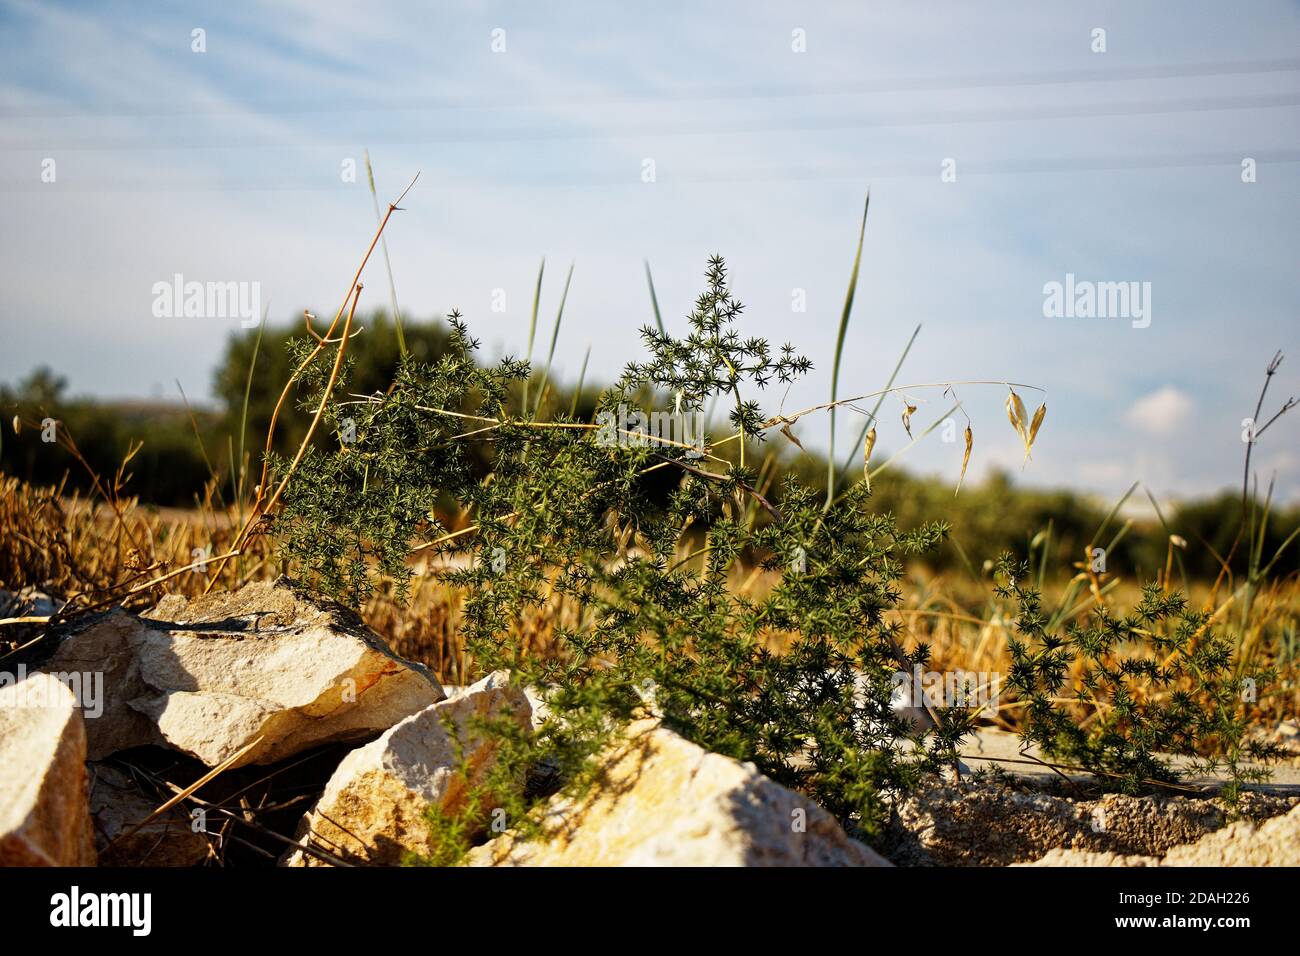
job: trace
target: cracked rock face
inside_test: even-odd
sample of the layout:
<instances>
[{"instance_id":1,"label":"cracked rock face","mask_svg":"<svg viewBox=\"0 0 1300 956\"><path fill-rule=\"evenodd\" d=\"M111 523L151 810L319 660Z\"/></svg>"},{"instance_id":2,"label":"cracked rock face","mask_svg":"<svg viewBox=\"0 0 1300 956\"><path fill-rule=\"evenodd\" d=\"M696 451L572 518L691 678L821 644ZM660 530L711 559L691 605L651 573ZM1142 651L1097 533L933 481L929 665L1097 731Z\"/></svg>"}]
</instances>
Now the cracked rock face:
<instances>
[{"instance_id":1,"label":"cracked rock face","mask_svg":"<svg viewBox=\"0 0 1300 956\"><path fill-rule=\"evenodd\" d=\"M899 865L946 866L1058 865L1073 866L1153 866L1175 860L1192 847L1213 842L1229 819L1229 813L1215 800L1173 796L1104 794L1093 800L1077 800L1040 791L1009 786L928 786L901 800L896 820L878 847ZM1241 812L1261 819L1288 810L1292 804L1284 798L1249 792L1242 797Z\"/></svg>"},{"instance_id":2,"label":"cracked rock face","mask_svg":"<svg viewBox=\"0 0 1300 956\"><path fill-rule=\"evenodd\" d=\"M1286 814L1258 824L1247 820L1238 821L1189 845L1176 847L1165 856L1162 866L1234 867L1239 866L1300 866L1300 805Z\"/></svg>"},{"instance_id":3,"label":"cracked rock face","mask_svg":"<svg viewBox=\"0 0 1300 956\"><path fill-rule=\"evenodd\" d=\"M1300 866L1300 804L1285 814L1262 822L1241 820L1206 835L1194 842L1173 847L1164 857L1108 854L1091 854L1071 849L1055 849L1028 866L1092 866L1235 867Z\"/></svg>"},{"instance_id":4,"label":"cracked rock face","mask_svg":"<svg viewBox=\"0 0 1300 956\"><path fill-rule=\"evenodd\" d=\"M86 748L84 723L71 690L50 675L36 674L27 679L0 687L0 866L94 866L95 858L87 799L85 760Z\"/></svg>"},{"instance_id":5,"label":"cracked rock face","mask_svg":"<svg viewBox=\"0 0 1300 956\"><path fill-rule=\"evenodd\" d=\"M98 714L84 703L90 759L100 759L121 749L148 744L164 745L195 756L210 767L235 757L232 766L272 763L318 745L372 736L446 696L428 669L397 657L352 611L283 579L192 599L169 595L142 618L117 610L69 630L40 670L50 673L102 673L103 692Z\"/></svg>"},{"instance_id":6,"label":"cracked rock face","mask_svg":"<svg viewBox=\"0 0 1300 956\"><path fill-rule=\"evenodd\" d=\"M888 862L866 846L848 837L834 819L815 803L761 775L753 765L708 752L651 720L633 724L603 759L603 777L589 795L577 800L558 796L548 805L544 822L545 840L517 842L509 832L470 852L469 865L620 866L890 866Z\"/></svg>"}]
</instances>

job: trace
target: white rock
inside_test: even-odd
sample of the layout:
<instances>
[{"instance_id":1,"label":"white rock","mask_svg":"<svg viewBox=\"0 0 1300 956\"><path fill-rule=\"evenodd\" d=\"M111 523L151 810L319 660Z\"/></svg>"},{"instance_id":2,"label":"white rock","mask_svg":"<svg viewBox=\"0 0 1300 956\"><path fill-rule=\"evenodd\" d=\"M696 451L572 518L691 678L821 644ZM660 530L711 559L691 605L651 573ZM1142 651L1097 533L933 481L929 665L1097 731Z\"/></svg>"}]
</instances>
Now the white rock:
<instances>
[{"instance_id":1,"label":"white rock","mask_svg":"<svg viewBox=\"0 0 1300 956\"><path fill-rule=\"evenodd\" d=\"M1239 821L1203 837L1195 843L1174 848L1164 857L1163 866L1225 867L1300 866L1300 804L1286 814L1263 822L1257 825L1249 821Z\"/></svg>"},{"instance_id":2,"label":"white rock","mask_svg":"<svg viewBox=\"0 0 1300 956\"><path fill-rule=\"evenodd\" d=\"M815 803L761 775L753 765L706 751L650 720L633 724L604 757L599 784L581 799L554 797L543 814L544 837L526 843L508 833L470 851L468 865L611 866L890 866L879 854L847 836L835 820Z\"/></svg>"},{"instance_id":3,"label":"white rock","mask_svg":"<svg viewBox=\"0 0 1300 956\"><path fill-rule=\"evenodd\" d=\"M530 706L521 689L509 687L509 674L498 671L445 701L433 705L397 724L376 740L348 754L332 776L315 808L304 816L297 837L326 852L355 861L386 866L400 863L405 852L428 853L430 832L424 813L432 805L449 814L459 808L467 787L484 778L496 749L492 740L472 729L473 719L509 717L525 728L530 726ZM287 866L321 865L318 859L295 850L284 859ZM458 751L466 762L458 763Z\"/></svg>"},{"instance_id":4,"label":"white rock","mask_svg":"<svg viewBox=\"0 0 1300 956\"><path fill-rule=\"evenodd\" d=\"M1128 855L1107 851L1094 851L1071 848L1054 848L1033 862L1013 863L1011 867L1060 867L1083 868L1120 867L1155 867L1160 865L1160 858L1144 855Z\"/></svg>"},{"instance_id":5,"label":"white rock","mask_svg":"<svg viewBox=\"0 0 1300 956\"><path fill-rule=\"evenodd\" d=\"M1055 849L1033 863L1017 865L1038 866L1090 866L1237 867L1300 866L1300 804L1285 814L1257 824L1247 820L1238 821L1202 837L1195 842L1174 847L1162 859L1149 856L1125 856L1112 853L1100 853L1070 849Z\"/></svg>"},{"instance_id":6,"label":"white rock","mask_svg":"<svg viewBox=\"0 0 1300 956\"><path fill-rule=\"evenodd\" d=\"M283 579L189 600L169 595L141 619L117 610L71 630L41 668L49 673L102 672L105 690L102 715L87 721L90 758L98 760L116 751L145 744L166 744L213 767L252 745L232 766L271 763L323 743L365 738L444 698L443 690L425 667L400 659L351 611Z\"/></svg>"},{"instance_id":7,"label":"white rock","mask_svg":"<svg viewBox=\"0 0 1300 956\"><path fill-rule=\"evenodd\" d=\"M0 866L92 866L95 858L87 800L85 764L86 746L84 725L72 691L50 675L36 674L25 680L0 687Z\"/></svg>"}]
</instances>

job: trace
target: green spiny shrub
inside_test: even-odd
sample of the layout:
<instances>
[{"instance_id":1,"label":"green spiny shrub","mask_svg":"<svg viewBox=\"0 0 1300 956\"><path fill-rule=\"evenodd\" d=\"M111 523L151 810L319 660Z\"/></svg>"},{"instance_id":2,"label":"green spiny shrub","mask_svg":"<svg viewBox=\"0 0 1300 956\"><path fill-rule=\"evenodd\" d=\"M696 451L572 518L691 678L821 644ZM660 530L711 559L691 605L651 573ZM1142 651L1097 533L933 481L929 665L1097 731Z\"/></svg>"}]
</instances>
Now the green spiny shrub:
<instances>
[{"instance_id":1,"label":"green spiny shrub","mask_svg":"<svg viewBox=\"0 0 1300 956\"><path fill-rule=\"evenodd\" d=\"M884 613L897 604L904 557L936 547L947 530L940 522L905 532L868 508L866 484L854 487L828 509L815 491L789 478L774 502L758 492L753 469L711 457L702 435L683 442L648 434L634 414L655 396L666 396L676 417L699 413L715 399L729 403L731 425L755 444L769 425L751 392L772 382L788 383L812 366L788 344L775 356L763 338L741 339L735 325L743 306L728 293L723 260L714 258L685 339L644 328L648 360L632 364L599 401L599 425L561 418L543 423L509 405L514 388L528 376L527 364L507 358L493 367L480 366L466 325L453 313L449 349L435 364L404 363L389 391L358 400L340 380L327 404L328 419L340 440L335 451L309 448L285 496L276 527L288 555L315 585L358 602L379 573L406 582L408 553L419 547L453 557L466 546L435 518L434 505L447 495L476 520L472 565L445 572L446 584L463 590L462 635L480 670L507 668L519 684L544 687L555 719L526 744L502 732L497 772L507 779L526 763L545 763L573 787L581 784L584 766L619 724L650 705L669 726L708 749L753 762L777 781L808 793L844 821L871 830L884 820L890 795L956 759L956 746L969 721L964 710L938 714L943 730L918 730L890 708L896 674L928 663L927 647L908 654ZM573 622L558 626L547 650L524 649L516 634L521 614L559 600L577 609ZM445 839L432 859L448 862L474 833L467 820L484 810L472 799L459 820L439 820ZM729 575L742 557L759 561L777 580L761 597L729 586ZM315 407L327 379L321 370L304 376L305 406ZM647 495L648 478L664 470L676 479L668 495ZM490 447L490 476L476 468L484 442ZM521 822L524 806L505 806L513 826Z\"/></svg>"},{"instance_id":2,"label":"green spiny shrub","mask_svg":"<svg viewBox=\"0 0 1300 956\"><path fill-rule=\"evenodd\" d=\"M1158 583L1145 586L1139 605L1122 618L1100 605L1089 620L1067 622L1063 629L1051 629L1027 565L1005 554L999 562L997 594L1015 601L1020 611L1015 625L1020 636L1010 639L1011 668L1005 684L1025 706L1020 732L1026 741L1038 744L1046 754L1092 773L1114 789L1137 794L1156 784L1176 782L1185 775L1166 758L1170 755L1188 758L1186 773L1226 773L1229 781L1223 796L1234 803L1243 784L1268 779L1264 768L1246 765L1274 759L1282 754L1279 747L1247 738L1246 706L1252 699L1251 688L1272 680L1272 673L1240 674L1234 666L1231 644L1212 628L1208 614L1191 609L1182 595L1165 591Z\"/></svg>"},{"instance_id":3,"label":"green spiny shrub","mask_svg":"<svg viewBox=\"0 0 1300 956\"><path fill-rule=\"evenodd\" d=\"M432 814L436 835L425 862L453 863L479 835L492 813L526 835L538 832L529 801L560 786L576 793L591 782L595 756L622 724L647 710L705 749L754 762L765 775L806 793L859 833L878 833L896 796L957 761L958 746L977 718L966 706L934 707L925 728L894 711L898 677L930 663L927 645L905 652L900 625L885 618L898 603L905 559L937 548L949 529L940 521L901 531L892 516L872 510L866 481L831 502L789 473L775 495L764 495L744 450L787 419L766 418L754 393L772 383L788 384L812 366L788 344L774 354L766 339L741 337L736 325L744 308L728 290L724 262L713 258L684 339L647 327L641 331L648 354L599 397L594 423L561 414L545 422L518 400L530 366L512 358L481 366L466 324L453 312L447 348L435 362L404 361L388 390L354 396L343 373L326 396L327 370L309 363L301 378L304 408L323 407L338 444L308 446L284 497L276 528L286 555L314 585L359 604L382 575L406 587L413 549L448 557L444 581L464 594L459 634L481 672L507 668L518 685L543 688L552 718L534 735L502 722L480 728L498 749L486 780L467 781L466 800L453 814ZM1037 593L1008 558L1000 592L1022 608L1008 686L1026 701L1026 738L1127 790L1178 776L1157 754L1223 753L1236 787L1255 773L1240 762L1262 752L1245 741L1227 647L1180 599L1152 589L1132 616L1118 621L1102 609L1092 625L1050 633ZM713 402L725 402L735 435L717 440L682 426L665 436L649 406L663 401L669 422L702 421ZM522 639L520 620L559 603L567 607L545 647ZM1085 723L1060 698L1077 657L1085 675L1076 705L1100 707L1100 716ZM774 583L760 594L733 585L740 564L766 569ZM476 525L454 533L439 520L449 502ZM1166 657L1163 663L1115 653L1135 641ZM1158 688L1191 681L1162 698L1139 697L1136 684ZM518 787L545 767L548 786ZM733 440L740 445L727 460L713 454ZM272 472L287 475L289 463L273 457Z\"/></svg>"}]
</instances>

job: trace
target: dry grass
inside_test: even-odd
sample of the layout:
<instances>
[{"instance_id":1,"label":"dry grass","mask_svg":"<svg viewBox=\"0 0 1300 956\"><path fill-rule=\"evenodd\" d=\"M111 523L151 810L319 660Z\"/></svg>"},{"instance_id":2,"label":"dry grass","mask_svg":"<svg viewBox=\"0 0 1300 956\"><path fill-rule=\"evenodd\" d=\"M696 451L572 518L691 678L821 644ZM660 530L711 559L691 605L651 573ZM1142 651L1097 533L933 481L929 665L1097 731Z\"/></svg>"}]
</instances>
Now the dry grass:
<instances>
[{"instance_id":1,"label":"dry grass","mask_svg":"<svg viewBox=\"0 0 1300 956\"><path fill-rule=\"evenodd\" d=\"M137 609L153 605L165 592L195 596L210 588L231 588L286 572L274 556L270 537L251 538L243 552L219 570L214 562L195 568L195 553L215 557L228 551L242 524L239 515L210 508L160 511L126 498L97 503L0 477L0 589L16 590L29 585L71 600L76 610L120 605ZM903 624L909 647L923 641L931 645L934 670L1007 673L1007 638L1014 630L1014 610L993 596L991 580L976 581L969 575L935 575L918 566L906 578L901 606L890 614ZM1234 639L1243 673L1273 666L1279 680L1259 688L1258 717L1269 724L1300 713L1300 582L1293 577L1269 582L1255 597L1244 628L1232 597L1214 593L1208 584L1192 586L1191 601L1215 614L1216 623ZM460 686L481 676L457 637L460 595L441 580L443 565L420 556L413 560L409 599L400 604L390 583L378 588L361 609L364 619L402 656L428 664L443 682ZM511 638L528 648L546 649L557 625L575 626L579 609L557 596L543 607L523 609ZM1138 583L1121 579L1108 590L1095 589L1073 605L1064 619L1084 619L1100 601L1121 612L1138 600ZM759 596L774 582L770 574L737 567L731 580L734 589ZM1015 729L1019 704L1008 700L999 705L997 723ZM1067 596L1064 581L1048 583L1045 604L1049 609ZM788 636L773 634L769 643L778 650Z\"/></svg>"},{"instance_id":2,"label":"dry grass","mask_svg":"<svg viewBox=\"0 0 1300 956\"><path fill-rule=\"evenodd\" d=\"M112 600L132 608L151 604L163 593L201 594L215 568L201 564L227 550L237 530L232 521L211 508L189 511L141 507L134 499L110 496L99 502L74 494L65 496L60 488L34 488L11 477L0 476L0 586L13 591L29 584L69 600L77 611ZM268 540L261 538L222 571L217 586L229 588L278 573Z\"/></svg>"},{"instance_id":3,"label":"dry grass","mask_svg":"<svg viewBox=\"0 0 1300 956\"><path fill-rule=\"evenodd\" d=\"M270 579L288 571L274 556L272 537L255 535L223 566L213 559L230 552L243 524L238 514L208 507L190 510L149 508L130 498L119 498L107 503L61 493L61 489L37 489L8 476L0 476L0 590L17 591L29 586L70 601L63 616L117 605L137 610L152 606L166 593L197 596L211 589L234 589L253 581ZM412 562L413 575L408 600L399 605L392 585L381 586L360 610L364 618L400 655L428 664L444 683L465 684L480 676L457 638L460 596L442 583L438 564L420 559ZM529 610L520 618L516 640L545 646L556 620L574 623L575 610L558 601L540 610ZM0 655L12 650L19 642L0 628Z\"/></svg>"}]
</instances>

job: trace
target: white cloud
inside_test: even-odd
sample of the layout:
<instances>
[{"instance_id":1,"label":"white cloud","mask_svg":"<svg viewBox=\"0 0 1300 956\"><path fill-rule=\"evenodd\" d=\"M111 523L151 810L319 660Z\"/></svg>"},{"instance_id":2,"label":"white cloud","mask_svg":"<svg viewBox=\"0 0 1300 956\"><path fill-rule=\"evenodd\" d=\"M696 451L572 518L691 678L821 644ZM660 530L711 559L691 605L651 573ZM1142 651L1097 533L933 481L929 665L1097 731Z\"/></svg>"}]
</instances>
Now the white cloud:
<instances>
[{"instance_id":1,"label":"white cloud","mask_svg":"<svg viewBox=\"0 0 1300 956\"><path fill-rule=\"evenodd\" d=\"M1188 421L1193 411L1194 403L1191 397L1171 384L1136 400L1124 416L1127 423L1152 435L1165 436L1173 434Z\"/></svg>"},{"instance_id":2,"label":"white cloud","mask_svg":"<svg viewBox=\"0 0 1300 956\"><path fill-rule=\"evenodd\" d=\"M1108 458L1097 460L1082 460L1077 463L1076 473L1070 476L1090 487L1113 487L1133 480L1133 465L1130 461ZM1068 479L1061 484L1071 484Z\"/></svg>"},{"instance_id":3,"label":"white cloud","mask_svg":"<svg viewBox=\"0 0 1300 956\"><path fill-rule=\"evenodd\" d=\"M178 380L192 400L204 400L231 326L154 320L149 311L152 283L175 275L260 282L272 323L300 320L301 307L332 310L374 226L366 180L344 184L339 163L370 148L383 201L420 169L424 174L387 233L399 299L411 317L461 307L488 355L523 352L538 259L548 256L542 314L554 316L567 262L577 263L556 362L568 378L591 345L589 380L609 378L641 352L637 329L651 318L641 261L650 260L664 320L680 333L707 253L725 253L746 312L741 332L793 343L816 367L792 388L755 396L768 412L825 402L864 187L873 195L855 307L840 370L840 395L880 388L918 323L925 326L897 382L1019 381L1047 387L1050 414L1028 465L1005 419L1000 386L960 386L976 437L968 482L995 466L1030 484L1064 483L1117 494L1139 477L1170 491L1234 481L1240 416L1251 410L1259 367L1275 347L1295 351L1294 221L1300 212L1300 167L1286 161L1300 136L1300 107L1127 115L1120 106L1176 98L1295 94L1296 72L1089 80L1099 69L1076 14L1000 3L976 12L952 4L943 30L929 12L849 7L801 15L810 51L792 54L788 10L768 0L741 24L724 5L656 21L557 8L529 12L474 0L393 4L364 12L299 0L278 7L144 14L123 3L110 12L0 0L0 185L10 229L0 231L0 276L10 291L0 381L16 381L40 363L54 366L79 394L145 396ZM1125 67L1269 60L1291 54L1300 36L1300 7L1278 0L1269 15L1235 18L1209 5L1172 23L1164 12L1133 7L1106 13L1112 34L1150 39ZM1151 328L1137 333L1126 323L1041 320L1042 282L1069 273L1100 280L1151 280L1163 305ZM1188 397L1148 379L1154 367L1182 369L1214 444L1147 447L1186 424ZM955 478L962 448L931 437L909 450L902 465ZM1268 175L1246 188L1235 165L1209 162L1239 142L1251 143ZM905 446L897 401L889 400L877 455ZM837 453L848 458L863 419L847 408L838 415ZM374 258L362 308L386 304L382 259ZM946 413L942 388L920 388L917 420ZM799 430L808 448L826 447L827 421L820 415ZM58 157L58 185L38 182L39 159ZM509 55L491 53L488 30L508 27ZM1136 427L1115 429L1093 412L1114 407ZM960 180L941 184L938 161L957 156ZM996 82L1018 74L1074 78L1070 83ZM208 29L209 53L189 52L193 25ZM1074 159L1111 159L1134 168L1075 168ZM659 183L640 183L644 156L656 158ZM1077 108L1111 103L1116 115L1069 115ZM1205 221L1235 241L1205 246ZM792 289L807 290L807 314L792 314ZM495 289L509 292L504 314L487 310Z\"/></svg>"}]
</instances>

